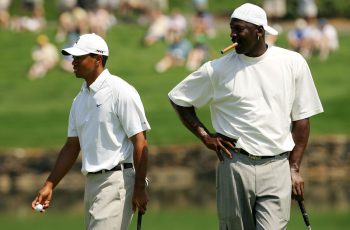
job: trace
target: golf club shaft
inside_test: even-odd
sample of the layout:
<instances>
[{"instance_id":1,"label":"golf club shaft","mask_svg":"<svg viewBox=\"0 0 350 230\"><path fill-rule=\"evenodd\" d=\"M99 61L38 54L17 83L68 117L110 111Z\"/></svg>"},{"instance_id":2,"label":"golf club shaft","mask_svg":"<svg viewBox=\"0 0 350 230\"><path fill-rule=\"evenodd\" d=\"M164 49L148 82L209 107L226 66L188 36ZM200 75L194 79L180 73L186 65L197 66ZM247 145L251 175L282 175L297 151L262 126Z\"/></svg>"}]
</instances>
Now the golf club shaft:
<instances>
[{"instance_id":1,"label":"golf club shaft","mask_svg":"<svg viewBox=\"0 0 350 230\"><path fill-rule=\"evenodd\" d=\"M298 204L302 214L304 222L308 229L311 230L311 227L308 215L305 208L304 203L303 201L298 201Z\"/></svg>"},{"instance_id":2,"label":"golf club shaft","mask_svg":"<svg viewBox=\"0 0 350 230\"><path fill-rule=\"evenodd\" d=\"M137 220L137 230L141 230L142 219L142 215L144 215L140 212L142 211L138 211Z\"/></svg>"}]
</instances>

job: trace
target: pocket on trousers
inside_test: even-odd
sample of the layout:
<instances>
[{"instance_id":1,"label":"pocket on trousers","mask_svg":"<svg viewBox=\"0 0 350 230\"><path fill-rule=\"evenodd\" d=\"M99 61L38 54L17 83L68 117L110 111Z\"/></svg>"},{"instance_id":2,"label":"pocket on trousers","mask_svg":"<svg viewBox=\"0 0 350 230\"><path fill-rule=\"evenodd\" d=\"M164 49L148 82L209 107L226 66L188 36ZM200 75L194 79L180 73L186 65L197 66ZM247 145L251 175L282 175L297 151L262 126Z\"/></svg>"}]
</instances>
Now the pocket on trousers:
<instances>
[{"instance_id":1,"label":"pocket on trousers","mask_svg":"<svg viewBox=\"0 0 350 230\"><path fill-rule=\"evenodd\" d=\"M220 221L226 222L230 219L239 217L240 215L239 208L239 204L237 194L237 190L234 176L233 167L237 167L236 163L224 162L226 163L219 163L218 168L217 166L216 183L217 208Z\"/></svg>"},{"instance_id":2,"label":"pocket on trousers","mask_svg":"<svg viewBox=\"0 0 350 230\"><path fill-rule=\"evenodd\" d=\"M278 177L278 179L280 187L279 190L280 190L279 194L280 218L284 220L289 221L290 217L291 203L291 193L292 187L290 170L289 163L288 159L282 159L275 162L274 163L274 164L278 163L280 164L276 166L278 167L274 167L276 176L276 181Z\"/></svg>"}]
</instances>

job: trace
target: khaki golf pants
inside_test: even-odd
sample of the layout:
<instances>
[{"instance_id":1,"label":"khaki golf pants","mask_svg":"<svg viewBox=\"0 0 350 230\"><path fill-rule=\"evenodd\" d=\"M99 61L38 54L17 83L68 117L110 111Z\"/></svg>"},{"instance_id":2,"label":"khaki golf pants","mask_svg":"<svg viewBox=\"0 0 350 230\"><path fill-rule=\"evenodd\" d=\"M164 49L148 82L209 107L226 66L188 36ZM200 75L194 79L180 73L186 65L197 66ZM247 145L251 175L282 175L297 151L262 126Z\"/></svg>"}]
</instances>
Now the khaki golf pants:
<instances>
[{"instance_id":1,"label":"khaki golf pants","mask_svg":"<svg viewBox=\"0 0 350 230\"><path fill-rule=\"evenodd\" d=\"M286 228L290 216L291 196L291 179L289 163L287 154L273 158L263 159L252 159L245 155L241 154L237 154L233 153L233 159L225 158L224 162L218 164L217 171L217 201L220 230L281 230Z\"/></svg>"},{"instance_id":2,"label":"khaki golf pants","mask_svg":"<svg viewBox=\"0 0 350 230\"><path fill-rule=\"evenodd\" d=\"M134 185L134 177L135 175L133 167L122 171L115 171L98 174L88 174L86 177L84 200L85 208L85 227L89 230L127 230L131 221L133 215L132 206L132 200Z\"/></svg>"}]
</instances>

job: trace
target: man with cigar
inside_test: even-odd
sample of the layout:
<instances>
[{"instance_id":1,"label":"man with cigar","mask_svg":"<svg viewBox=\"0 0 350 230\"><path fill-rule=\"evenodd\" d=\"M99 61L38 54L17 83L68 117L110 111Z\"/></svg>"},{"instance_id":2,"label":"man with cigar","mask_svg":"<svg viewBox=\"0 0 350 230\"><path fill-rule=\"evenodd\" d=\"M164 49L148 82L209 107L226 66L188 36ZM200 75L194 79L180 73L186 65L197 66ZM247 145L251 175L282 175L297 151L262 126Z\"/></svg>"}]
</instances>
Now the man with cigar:
<instances>
[{"instance_id":1,"label":"man with cigar","mask_svg":"<svg viewBox=\"0 0 350 230\"><path fill-rule=\"evenodd\" d=\"M146 177L148 153L146 131L150 129L139 94L134 88L122 79L109 73L105 66L109 53L108 45L101 37L95 34L86 34L79 37L78 41L72 47L61 50L63 55L73 55L73 60L72 64L76 77L84 79L81 90L74 100L70 111L67 141L61 150L51 173L35 198L32 203L32 209L38 204L43 205L45 211L49 206L53 195L53 190L74 164L81 150L82 153L82 172L86 177L84 200L85 208L85 229L104 230L114 229L123 230L128 229L133 213L137 209L144 214L148 200L145 181Z\"/></svg>"},{"instance_id":2,"label":"man with cigar","mask_svg":"<svg viewBox=\"0 0 350 230\"><path fill-rule=\"evenodd\" d=\"M290 218L291 195L296 199L302 200L304 193L304 182L300 172L301 160L308 141L310 127L309 118L323 111L309 68L305 60L298 53L265 44L265 33L277 35L277 31L268 25L266 14L263 9L255 5L247 3L235 9L231 17L230 25L231 31L230 36L233 43L237 43L236 50L218 59L207 62L177 85L168 95L172 104L184 125L203 142L206 147L215 151L220 161L217 167L217 201L220 230L245 229L285 229ZM210 132L196 115L196 109L208 104L211 112L211 120L215 133Z\"/></svg>"}]
</instances>

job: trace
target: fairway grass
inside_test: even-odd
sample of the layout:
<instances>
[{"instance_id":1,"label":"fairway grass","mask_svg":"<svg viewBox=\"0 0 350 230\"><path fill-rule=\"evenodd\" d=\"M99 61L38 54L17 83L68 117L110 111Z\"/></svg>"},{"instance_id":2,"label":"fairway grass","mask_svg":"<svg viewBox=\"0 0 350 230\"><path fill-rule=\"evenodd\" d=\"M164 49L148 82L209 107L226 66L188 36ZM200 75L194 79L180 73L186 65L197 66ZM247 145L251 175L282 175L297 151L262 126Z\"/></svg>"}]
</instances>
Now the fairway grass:
<instances>
[{"instance_id":1,"label":"fairway grass","mask_svg":"<svg viewBox=\"0 0 350 230\"><path fill-rule=\"evenodd\" d=\"M147 230L213 230L218 229L218 227L215 209L200 209L196 208L178 209L171 209L167 209L149 210L147 214L143 217L142 225L142 229ZM0 215L1 229L22 230L71 230L84 229L83 220L83 216L77 213L50 211L44 214L33 212L23 216L13 215L8 213ZM350 209L348 212L331 210L327 211L309 211L310 221L313 229L322 230L346 230L350 229ZM293 209L291 215L291 220L288 226L288 230L297 230L306 229L301 215L298 209ZM135 216L129 229L136 229L136 223L137 217Z\"/></svg>"}]
</instances>

